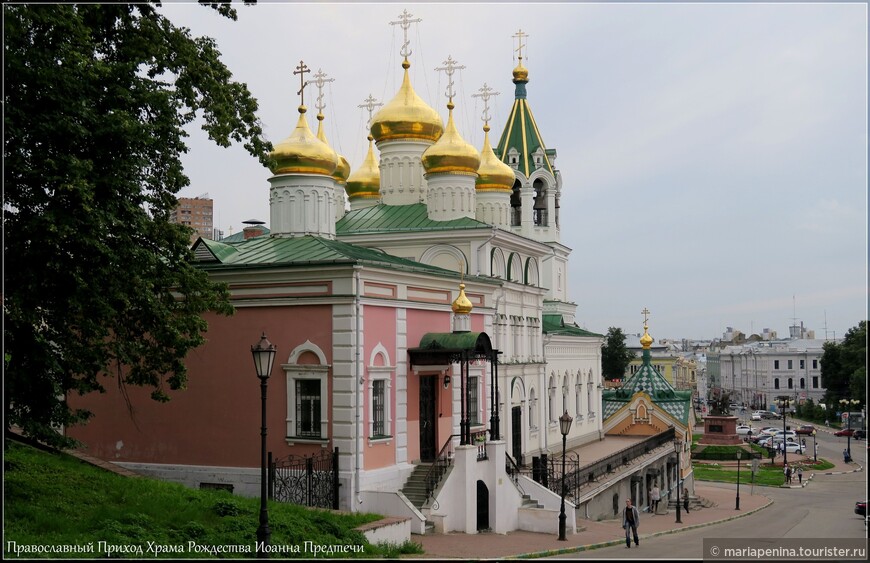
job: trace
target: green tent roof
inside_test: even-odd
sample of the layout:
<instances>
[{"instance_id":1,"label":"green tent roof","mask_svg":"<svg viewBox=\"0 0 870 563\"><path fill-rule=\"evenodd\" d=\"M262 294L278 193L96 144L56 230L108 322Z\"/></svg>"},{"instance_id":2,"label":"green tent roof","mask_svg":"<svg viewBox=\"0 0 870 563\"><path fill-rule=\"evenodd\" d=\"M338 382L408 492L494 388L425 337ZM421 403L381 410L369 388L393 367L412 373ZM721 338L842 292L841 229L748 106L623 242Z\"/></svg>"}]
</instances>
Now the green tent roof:
<instances>
[{"instance_id":1,"label":"green tent roof","mask_svg":"<svg viewBox=\"0 0 870 563\"><path fill-rule=\"evenodd\" d=\"M655 404L684 424L688 424L690 411L692 407L692 392L688 390L676 390L651 364L651 356L649 350L643 350L643 364L637 372L625 380L620 388L605 391L602 395L603 413L605 420L617 412L621 407L630 402L636 393L641 392L647 393Z\"/></svg>"},{"instance_id":2,"label":"green tent roof","mask_svg":"<svg viewBox=\"0 0 870 563\"><path fill-rule=\"evenodd\" d=\"M508 151L512 148L518 152L518 161L516 169L521 172L527 177L539 167L535 166L533 155L540 150L543 159L542 166L555 175L550 159L555 154L554 150L546 148L537 126L526 97L526 81L516 82L515 100L507 122L495 151L498 158L503 162L510 165Z\"/></svg>"},{"instance_id":3,"label":"green tent roof","mask_svg":"<svg viewBox=\"0 0 870 563\"><path fill-rule=\"evenodd\" d=\"M393 206L381 204L348 212L345 216L336 223L336 235L347 235L369 233L476 229L491 229L491 225L469 218L462 218L445 221L435 221L428 218L426 204L419 203L409 205Z\"/></svg>"}]
</instances>

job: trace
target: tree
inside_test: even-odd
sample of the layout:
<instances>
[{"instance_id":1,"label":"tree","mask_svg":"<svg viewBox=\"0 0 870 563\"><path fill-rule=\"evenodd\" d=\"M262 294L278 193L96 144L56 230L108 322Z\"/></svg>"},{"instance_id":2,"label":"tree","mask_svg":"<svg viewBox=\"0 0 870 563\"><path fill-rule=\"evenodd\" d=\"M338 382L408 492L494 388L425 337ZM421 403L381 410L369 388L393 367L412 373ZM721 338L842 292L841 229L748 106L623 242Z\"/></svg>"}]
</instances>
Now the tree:
<instances>
[{"instance_id":1,"label":"tree","mask_svg":"<svg viewBox=\"0 0 870 563\"><path fill-rule=\"evenodd\" d=\"M266 165L270 150L256 117L257 104L245 85L233 82L212 39L191 37L189 30L176 27L150 4L109 4L89 5L4 5L5 230L4 249L6 263L3 302L5 321L6 371L4 380L6 425L20 427L26 434L60 446L70 443L54 429L86 421L92 414L69 406L69 394L104 391L103 382L114 376L117 386L140 385L152 388L152 399L168 401L168 391L186 387L185 355L204 342L204 311L232 314L227 287L210 282L205 273L193 267L188 228L169 223L169 213L177 204L176 193L188 183L179 156L186 151L184 127L199 116L210 139L225 147L236 141ZM210 6L224 16L236 19L228 4Z\"/></svg>"},{"instance_id":2,"label":"tree","mask_svg":"<svg viewBox=\"0 0 870 563\"><path fill-rule=\"evenodd\" d=\"M825 403L832 418L840 408L839 399L856 399L864 401L866 390L867 332L867 320L859 321L859 325L848 330L842 342L826 342L821 360L821 371L822 385L826 388Z\"/></svg>"},{"instance_id":3,"label":"tree","mask_svg":"<svg viewBox=\"0 0 870 563\"><path fill-rule=\"evenodd\" d=\"M608 331L604 345L602 347L602 370L606 380L620 379L623 377L628 366L635 357L635 354L626 347L625 343L626 337L620 328L610 327Z\"/></svg>"}]
</instances>

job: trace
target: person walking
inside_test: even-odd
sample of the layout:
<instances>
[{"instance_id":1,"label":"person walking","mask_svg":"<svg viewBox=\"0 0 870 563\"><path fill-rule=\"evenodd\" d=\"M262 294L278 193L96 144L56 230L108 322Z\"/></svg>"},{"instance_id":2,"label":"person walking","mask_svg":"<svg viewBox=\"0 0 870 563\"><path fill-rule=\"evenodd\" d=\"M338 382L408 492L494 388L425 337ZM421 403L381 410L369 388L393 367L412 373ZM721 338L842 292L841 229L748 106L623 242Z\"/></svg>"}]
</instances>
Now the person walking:
<instances>
[{"instance_id":1,"label":"person walking","mask_svg":"<svg viewBox=\"0 0 870 563\"><path fill-rule=\"evenodd\" d=\"M660 499L660 490L657 485L654 484L650 492L651 506L651 514L654 515L656 514Z\"/></svg>"},{"instance_id":2,"label":"person walking","mask_svg":"<svg viewBox=\"0 0 870 563\"><path fill-rule=\"evenodd\" d=\"M689 492L687 487L684 487L683 492L683 506L685 513L689 514Z\"/></svg>"},{"instance_id":3,"label":"person walking","mask_svg":"<svg viewBox=\"0 0 870 563\"><path fill-rule=\"evenodd\" d=\"M791 467L787 467L786 470L786 481L790 486L792 483L792 478L793 472Z\"/></svg>"},{"instance_id":4,"label":"person walking","mask_svg":"<svg viewBox=\"0 0 870 563\"><path fill-rule=\"evenodd\" d=\"M788 482L789 477L790 473L790 467L789 467L787 462L783 465L784 484L787 484Z\"/></svg>"},{"instance_id":5,"label":"person walking","mask_svg":"<svg viewBox=\"0 0 870 563\"><path fill-rule=\"evenodd\" d=\"M802 466L799 465L796 470L798 479L799 479L799 485L802 484L802 479L803 471Z\"/></svg>"},{"instance_id":6,"label":"person walking","mask_svg":"<svg viewBox=\"0 0 870 563\"><path fill-rule=\"evenodd\" d=\"M635 506L633 506L631 500L627 498L625 509L624 507L622 521L625 532L626 544L626 548L631 548L631 538L632 534L636 546L639 546L639 539L637 529L639 522L639 512Z\"/></svg>"}]
</instances>

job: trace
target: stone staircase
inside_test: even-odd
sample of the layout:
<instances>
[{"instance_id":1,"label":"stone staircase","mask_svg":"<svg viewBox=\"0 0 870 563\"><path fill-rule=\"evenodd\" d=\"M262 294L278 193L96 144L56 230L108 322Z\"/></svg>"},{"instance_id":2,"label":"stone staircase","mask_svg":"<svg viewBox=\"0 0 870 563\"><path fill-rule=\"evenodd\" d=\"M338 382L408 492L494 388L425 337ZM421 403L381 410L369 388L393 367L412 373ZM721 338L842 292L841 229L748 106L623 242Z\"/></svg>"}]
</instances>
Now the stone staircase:
<instances>
[{"instance_id":1,"label":"stone staircase","mask_svg":"<svg viewBox=\"0 0 870 563\"><path fill-rule=\"evenodd\" d=\"M413 471L406 481L401 490L402 492L418 510L422 510L423 506L427 500L426 491L426 477L433 463L421 463L417 464Z\"/></svg>"},{"instance_id":2,"label":"stone staircase","mask_svg":"<svg viewBox=\"0 0 870 563\"><path fill-rule=\"evenodd\" d=\"M538 502L537 500L533 499L530 495L526 494L522 494L522 501L521 508L543 508L543 505Z\"/></svg>"},{"instance_id":3,"label":"stone staircase","mask_svg":"<svg viewBox=\"0 0 870 563\"><path fill-rule=\"evenodd\" d=\"M689 502L690 511L711 507L715 505L712 501L699 497L690 495ZM668 505L668 511L676 511L676 497L669 500ZM681 496L681 511L683 506L682 503L684 499Z\"/></svg>"}]
</instances>

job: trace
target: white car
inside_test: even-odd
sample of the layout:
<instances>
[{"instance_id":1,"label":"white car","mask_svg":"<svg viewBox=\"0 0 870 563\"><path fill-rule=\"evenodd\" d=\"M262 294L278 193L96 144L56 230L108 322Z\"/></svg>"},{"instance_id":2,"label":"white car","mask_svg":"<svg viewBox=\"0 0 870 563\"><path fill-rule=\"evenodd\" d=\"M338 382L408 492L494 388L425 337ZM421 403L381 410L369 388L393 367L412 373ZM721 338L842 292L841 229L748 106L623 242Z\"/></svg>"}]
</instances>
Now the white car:
<instances>
[{"instance_id":1,"label":"white car","mask_svg":"<svg viewBox=\"0 0 870 563\"><path fill-rule=\"evenodd\" d=\"M792 453L803 454L804 449L800 443L794 442L785 442L785 451L788 453Z\"/></svg>"},{"instance_id":2,"label":"white car","mask_svg":"<svg viewBox=\"0 0 870 563\"><path fill-rule=\"evenodd\" d=\"M751 426L743 425L738 425L736 429L736 433L739 435L747 435L751 430L753 434L757 433L753 430Z\"/></svg>"},{"instance_id":3,"label":"white car","mask_svg":"<svg viewBox=\"0 0 870 563\"><path fill-rule=\"evenodd\" d=\"M750 418L754 421L758 421L763 420L763 411L756 411L752 413Z\"/></svg>"},{"instance_id":4,"label":"white car","mask_svg":"<svg viewBox=\"0 0 870 563\"><path fill-rule=\"evenodd\" d=\"M797 441L797 434L793 431L789 430L784 432L780 431L776 432L773 436L781 440L784 438L787 441L792 440Z\"/></svg>"}]
</instances>

